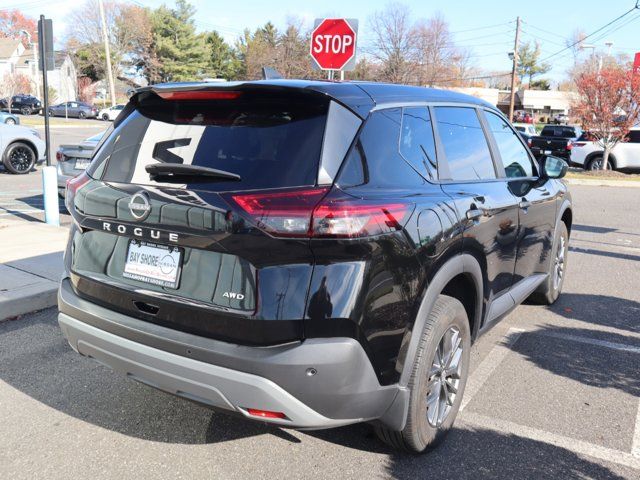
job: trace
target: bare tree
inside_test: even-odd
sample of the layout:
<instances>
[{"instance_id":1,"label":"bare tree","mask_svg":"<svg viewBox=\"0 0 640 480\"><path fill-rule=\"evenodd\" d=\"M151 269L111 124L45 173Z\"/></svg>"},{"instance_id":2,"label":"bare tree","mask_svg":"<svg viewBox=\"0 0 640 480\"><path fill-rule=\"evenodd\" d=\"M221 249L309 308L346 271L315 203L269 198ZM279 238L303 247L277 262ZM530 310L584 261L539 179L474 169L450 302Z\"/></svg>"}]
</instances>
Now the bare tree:
<instances>
[{"instance_id":1,"label":"bare tree","mask_svg":"<svg viewBox=\"0 0 640 480\"><path fill-rule=\"evenodd\" d=\"M443 80L447 80L454 75L453 66L460 58L461 54L455 46L447 23L440 13L425 21L419 21L412 29L414 51L413 58L416 64L416 70L418 84L432 86Z\"/></svg>"},{"instance_id":2,"label":"bare tree","mask_svg":"<svg viewBox=\"0 0 640 480\"><path fill-rule=\"evenodd\" d=\"M371 55L381 63L381 79L387 81L395 83L406 83L411 76L413 68L415 64L413 56L415 49L410 10L405 4L391 3L382 11L374 12L369 21L373 36L373 41Z\"/></svg>"},{"instance_id":3,"label":"bare tree","mask_svg":"<svg viewBox=\"0 0 640 480\"><path fill-rule=\"evenodd\" d=\"M584 39L588 35L580 28L575 28L572 33L565 41L565 45L571 52L573 58L573 62L574 66L577 64L579 56L581 52Z\"/></svg>"}]
</instances>

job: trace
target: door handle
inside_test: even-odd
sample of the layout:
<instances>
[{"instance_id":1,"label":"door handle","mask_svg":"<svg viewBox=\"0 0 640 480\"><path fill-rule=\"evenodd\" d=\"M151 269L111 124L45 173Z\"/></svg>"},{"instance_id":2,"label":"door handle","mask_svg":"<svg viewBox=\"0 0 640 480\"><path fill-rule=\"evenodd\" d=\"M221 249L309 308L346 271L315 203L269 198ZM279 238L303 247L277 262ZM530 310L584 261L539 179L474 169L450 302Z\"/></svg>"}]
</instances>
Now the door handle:
<instances>
[{"instance_id":1,"label":"door handle","mask_svg":"<svg viewBox=\"0 0 640 480\"><path fill-rule=\"evenodd\" d=\"M522 209L526 209L530 207L531 206L531 202L526 200L523 200L519 202L519 207Z\"/></svg>"}]
</instances>

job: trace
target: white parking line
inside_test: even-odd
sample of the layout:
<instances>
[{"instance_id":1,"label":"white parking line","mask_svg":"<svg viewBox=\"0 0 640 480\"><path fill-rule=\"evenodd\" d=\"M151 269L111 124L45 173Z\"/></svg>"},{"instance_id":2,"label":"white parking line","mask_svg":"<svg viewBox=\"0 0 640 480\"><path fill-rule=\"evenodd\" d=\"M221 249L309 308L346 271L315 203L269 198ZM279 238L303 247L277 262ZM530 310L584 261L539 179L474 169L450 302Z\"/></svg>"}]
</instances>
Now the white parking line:
<instances>
[{"instance_id":1,"label":"white parking line","mask_svg":"<svg viewBox=\"0 0 640 480\"><path fill-rule=\"evenodd\" d=\"M510 348L516 342L523 330L512 328L507 333L507 335L502 344L496 345L473 372L468 379L460 409L460 411L464 410L467 405L478 392L493 372L503 360L507 354L511 352Z\"/></svg>"},{"instance_id":2,"label":"white parking line","mask_svg":"<svg viewBox=\"0 0 640 480\"><path fill-rule=\"evenodd\" d=\"M549 332L542 330L532 330L529 332L549 337L589 344L621 351L636 353L640 353L640 347L614 342L567 334L556 333L554 332Z\"/></svg>"},{"instance_id":3,"label":"white parking line","mask_svg":"<svg viewBox=\"0 0 640 480\"><path fill-rule=\"evenodd\" d=\"M463 422L482 428L490 429L503 433L508 433L533 440L557 446L578 454L590 457L636 469L640 469L640 458L629 453L605 447L587 442L537 429L532 427L524 426L505 420L497 419L474 413L466 413L460 417Z\"/></svg>"}]
</instances>

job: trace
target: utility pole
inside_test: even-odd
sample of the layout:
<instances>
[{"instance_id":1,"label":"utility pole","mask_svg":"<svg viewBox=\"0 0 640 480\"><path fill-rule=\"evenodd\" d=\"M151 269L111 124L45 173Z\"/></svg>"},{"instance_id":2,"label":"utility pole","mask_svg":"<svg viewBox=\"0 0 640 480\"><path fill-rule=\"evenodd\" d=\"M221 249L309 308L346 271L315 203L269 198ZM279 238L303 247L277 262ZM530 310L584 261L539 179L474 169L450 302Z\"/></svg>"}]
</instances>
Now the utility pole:
<instances>
[{"instance_id":1,"label":"utility pole","mask_svg":"<svg viewBox=\"0 0 640 480\"><path fill-rule=\"evenodd\" d=\"M511 87L509 109L509 121L513 120L515 97L516 73L517 66L518 60L518 50L520 31L520 18L518 15L516 22L516 30L514 46L513 57L513 61L511 79Z\"/></svg>"},{"instance_id":2,"label":"utility pole","mask_svg":"<svg viewBox=\"0 0 640 480\"><path fill-rule=\"evenodd\" d=\"M102 32L104 43L106 62L107 78L109 86L111 100L111 104L113 107L116 103L116 100L114 82L110 55L109 40L107 31L103 0L98 0L99 6L99 10L101 21Z\"/></svg>"}]
</instances>

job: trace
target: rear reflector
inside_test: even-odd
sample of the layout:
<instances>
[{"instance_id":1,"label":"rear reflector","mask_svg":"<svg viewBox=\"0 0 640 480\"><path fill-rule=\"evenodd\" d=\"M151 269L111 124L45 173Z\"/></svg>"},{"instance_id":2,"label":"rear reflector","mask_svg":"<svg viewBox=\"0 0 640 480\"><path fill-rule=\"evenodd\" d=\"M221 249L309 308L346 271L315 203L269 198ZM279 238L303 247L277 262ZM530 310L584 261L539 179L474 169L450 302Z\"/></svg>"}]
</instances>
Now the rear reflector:
<instances>
[{"instance_id":1,"label":"rear reflector","mask_svg":"<svg viewBox=\"0 0 640 480\"><path fill-rule=\"evenodd\" d=\"M397 202L392 203L364 201L335 191L327 195L329 188L314 188L285 191L230 195L230 199L252 218L256 222L258 227L276 236L284 237L343 238L357 238L387 233L401 229L410 211L410 205Z\"/></svg>"},{"instance_id":2,"label":"rear reflector","mask_svg":"<svg viewBox=\"0 0 640 480\"><path fill-rule=\"evenodd\" d=\"M166 100L233 100L239 98L242 94L241 92L233 91L221 91L199 90L195 90L191 91L169 91L165 92L161 91L156 92L160 97Z\"/></svg>"},{"instance_id":3,"label":"rear reflector","mask_svg":"<svg viewBox=\"0 0 640 480\"><path fill-rule=\"evenodd\" d=\"M287 419L286 415L281 412L275 412L249 408L246 410L249 415L256 417L274 419Z\"/></svg>"}]
</instances>

